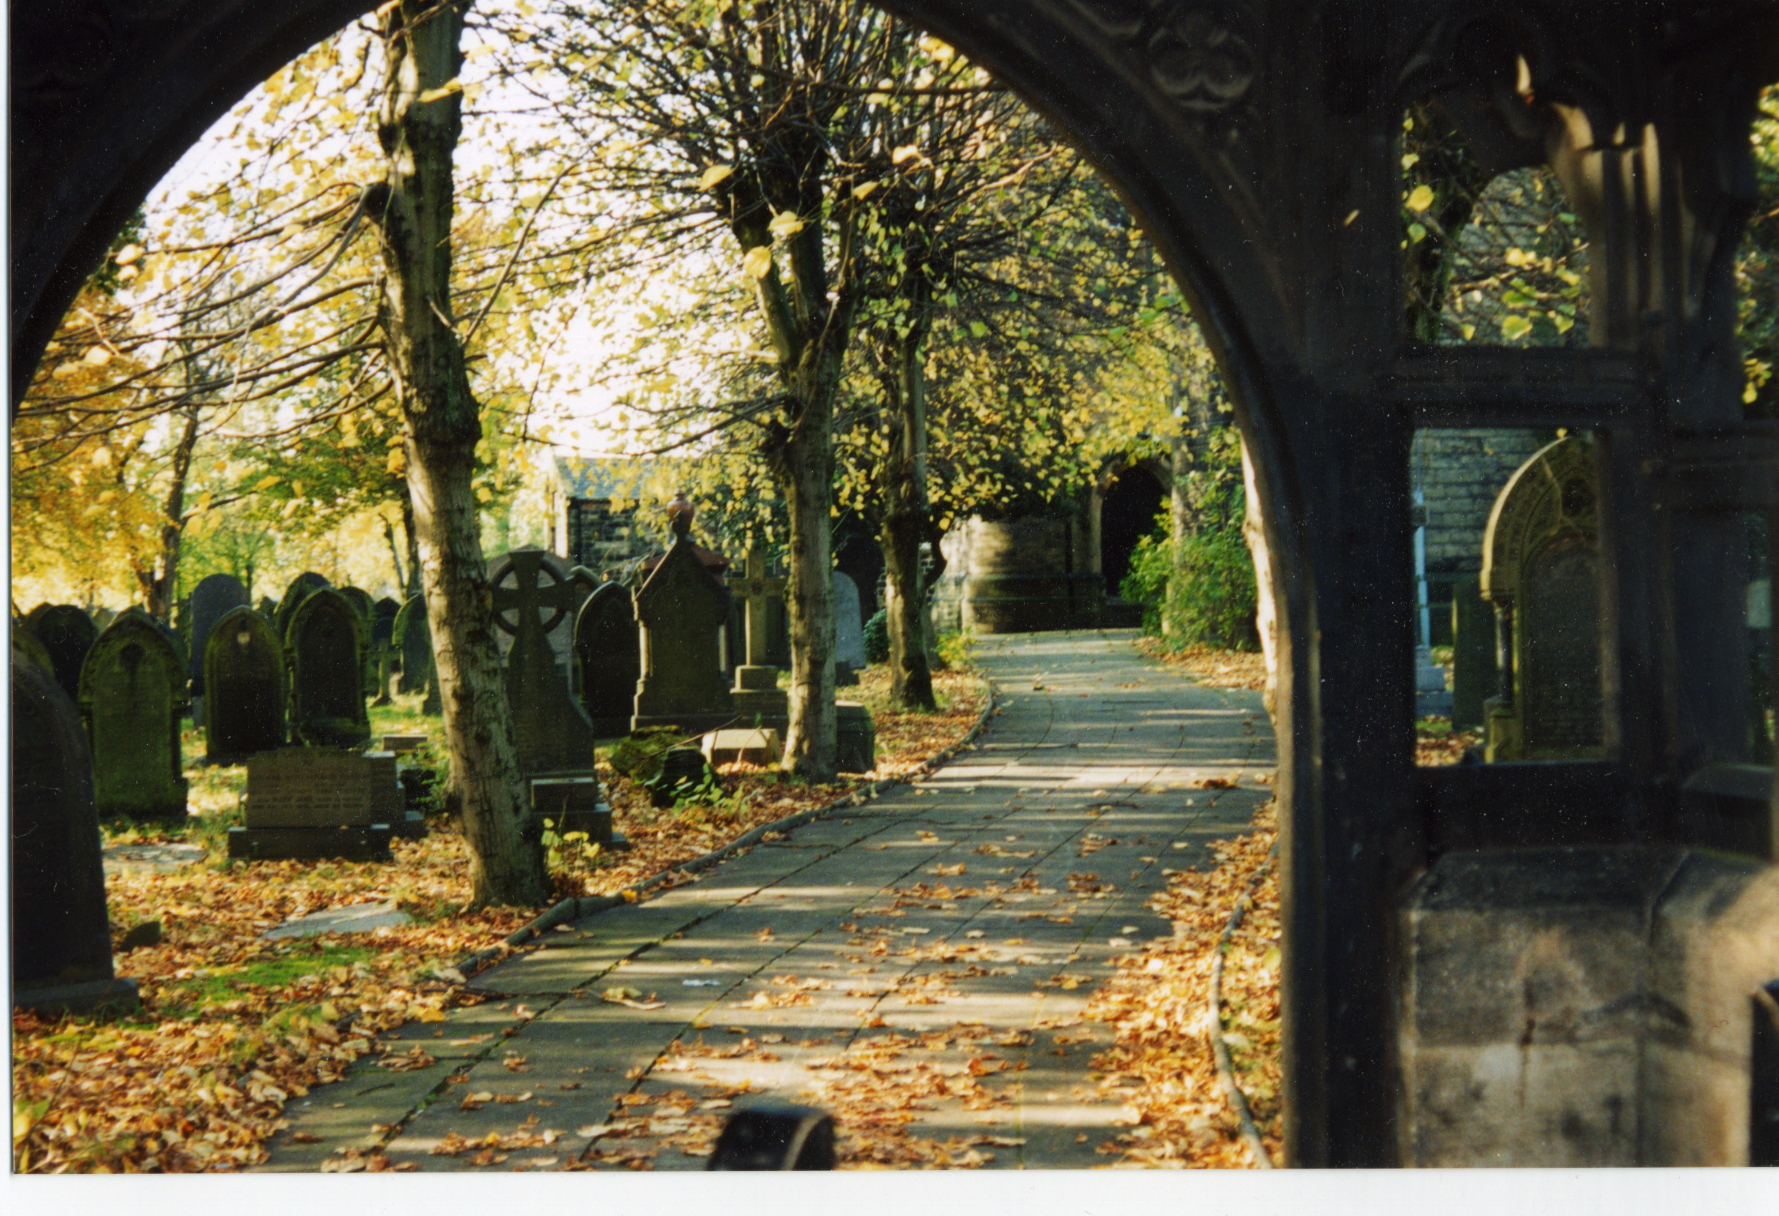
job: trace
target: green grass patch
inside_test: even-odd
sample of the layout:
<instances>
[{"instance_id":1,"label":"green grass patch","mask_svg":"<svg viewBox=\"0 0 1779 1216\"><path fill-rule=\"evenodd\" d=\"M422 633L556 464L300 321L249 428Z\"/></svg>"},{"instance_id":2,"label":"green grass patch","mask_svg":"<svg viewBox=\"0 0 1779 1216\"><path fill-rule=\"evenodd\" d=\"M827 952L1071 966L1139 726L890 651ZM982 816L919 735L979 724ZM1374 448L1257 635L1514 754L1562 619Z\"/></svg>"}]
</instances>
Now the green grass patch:
<instances>
[{"instance_id":1,"label":"green grass patch","mask_svg":"<svg viewBox=\"0 0 1779 1216\"><path fill-rule=\"evenodd\" d=\"M193 1016L210 1007L236 1000L256 989L281 987L305 976L313 975L325 977L336 968L349 971L351 965L375 957L376 951L362 947L326 946L233 967L210 969L206 974L164 984L161 993L161 1012L173 1016Z\"/></svg>"}]
</instances>

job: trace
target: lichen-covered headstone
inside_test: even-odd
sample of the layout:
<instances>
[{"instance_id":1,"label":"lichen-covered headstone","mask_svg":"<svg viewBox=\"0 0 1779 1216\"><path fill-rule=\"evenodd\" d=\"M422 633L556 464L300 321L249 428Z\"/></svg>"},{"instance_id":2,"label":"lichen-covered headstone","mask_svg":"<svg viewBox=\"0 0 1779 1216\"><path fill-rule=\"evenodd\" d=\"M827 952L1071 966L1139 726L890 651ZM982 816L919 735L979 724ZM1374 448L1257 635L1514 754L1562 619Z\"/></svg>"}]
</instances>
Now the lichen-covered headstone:
<instances>
[{"instance_id":1,"label":"lichen-covered headstone","mask_svg":"<svg viewBox=\"0 0 1779 1216\"><path fill-rule=\"evenodd\" d=\"M1542 449L1515 473L1494 503L1484 542L1483 594L1495 608L1511 659L1511 678L1503 680L1500 694L1489 701L1487 756L1489 760L1572 759L1599 756L1603 743L1602 639L1598 510L1599 487L1592 442L1573 434Z\"/></svg>"},{"instance_id":2,"label":"lichen-covered headstone","mask_svg":"<svg viewBox=\"0 0 1779 1216\"><path fill-rule=\"evenodd\" d=\"M290 725L293 738L304 745L324 747L363 747L371 737L363 687L363 657L366 646L365 628L351 599L334 590L326 588L311 592L295 610L285 636L285 650L291 673Z\"/></svg>"},{"instance_id":3,"label":"lichen-covered headstone","mask_svg":"<svg viewBox=\"0 0 1779 1216\"><path fill-rule=\"evenodd\" d=\"M579 610L575 632L582 701L597 736L607 738L628 733L635 710L635 699L641 668L641 645L632 592L619 583L605 583L593 592Z\"/></svg>"},{"instance_id":4,"label":"lichen-covered headstone","mask_svg":"<svg viewBox=\"0 0 1779 1216\"><path fill-rule=\"evenodd\" d=\"M512 638L505 660L505 681L521 772L529 774L591 770L593 763L593 728L584 709L573 697L564 669L559 668L549 634L570 619L582 596L546 552L532 548L505 554L490 571L496 626Z\"/></svg>"},{"instance_id":5,"label":"lichen-covered headstone","mask_svg":"<svg viewBox=\"0 0 1779 1216\"><path fill-rule=\"evenodd\" d=\"M27 620L28 626L50 656L58 681L71 698L78 698L80 671L87 655L97 638L98 628L83 610L73 605L45 605L34 611Z\"/></svg>"},{"instance_id":6,"label":"lichen-covered headstone","mask_svg":"<svg viewBox=\"0 0 1779 1216\"><path fill-rule=\"evenodd\" d=\"M180 719L185 710L189 665L180 643L164 626L137 607L125 610L97 639L83 667L80 682L80 706L91 744L95 795L100 816L126 815L138 819L185 819L187 790L180 746Z\"/></svg>"},{"instance_id":7,"label":"lichen-covered headstone","mask_svg":"<svg viewBox=\"0 0 1779 1216\"><path fill-rule=\"evenodd\" d=\"M90 1011L104 1005L133 1006L137 1001L135 981L115 978L89 744L75 706L50 674L14 647L11 658L10 699L11 733L9 819L10 823L11 975L13 1005L50 1014Z\"/></svg>"},{"instance_id":8,"label":"lichen-covered headstone","mask_svg":"<svg viewBox=\"0 0 1779 1216\"><path fill-rule=\"evenodd\" d=\"M211 627L204 657L208 703L205 724L208 761L213 764L238 764L258 753L279 748L285 743L286 678L283 649L270 621L252 609L242 605L225 614Z\"/></svg>"},{"instance_id":9,"label":"lichen-covered headstone","mask_svg":"<svg viewBox=\"0 0 1779 1216\"><path fill-rule=\"evenodd\" d=\"M251 604L251 600L246 587L232 575L217 572L200 581L191 593L191 635L190 642L191 668L191 691L194 698L206 695L205 668L207 639L215 623L228 611Z\"/></svg>"},{"instance_id":10,"label":"lichen-covered headstone","mask_svg":"<svg viewBox=\"0 0 1779 1216\"><path fill-rule=\"evenodd\" d=\"M668 508L674 540L636 595L636 608L643 641L642 674L638 688L633 729L672 725L690 735L727 726L734 717L733 700L723 664L722 634L729 615L730 591L707 567L688 538L693 515L692 506L681 495Z\"/></svg>"}]
</instances>

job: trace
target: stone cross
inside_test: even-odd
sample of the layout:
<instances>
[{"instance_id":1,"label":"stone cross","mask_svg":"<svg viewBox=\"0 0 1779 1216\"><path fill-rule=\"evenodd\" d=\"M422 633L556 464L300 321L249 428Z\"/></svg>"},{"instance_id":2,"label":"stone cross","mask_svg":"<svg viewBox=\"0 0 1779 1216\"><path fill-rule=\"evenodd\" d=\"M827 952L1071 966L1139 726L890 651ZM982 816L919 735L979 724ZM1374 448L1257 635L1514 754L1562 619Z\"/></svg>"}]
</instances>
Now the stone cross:
<instances>
[{"instance_id":1,"label":"stone cross","mask_svg":"<svg viewBox=\"0 0 1779 1216\"><path fill-rule=\"evenodd\" d=\"M749 550L744 557L743 570L739 577L730 579L732 591L743 600L745 607L746 666L767 666L769 607L773 599L782 599L786 580L770 575L765 556L756 550Z\"/></svg>"},{"instance_id":2,"label":"stone cross","mask_svg":"<svg viewBox=\"0 0 1779 1216\"><path fill-rule=\"evenodd\" d=\"M591 771L593 763L593 727L582 707L574 700L565 676L557 667L548 634L580 605L585 593L546 561L543 549L520 549L507 554L492 591L496 625L514 638L506 660L506 683L521 768L526 774Z\"/></svg>"}]
</instances>

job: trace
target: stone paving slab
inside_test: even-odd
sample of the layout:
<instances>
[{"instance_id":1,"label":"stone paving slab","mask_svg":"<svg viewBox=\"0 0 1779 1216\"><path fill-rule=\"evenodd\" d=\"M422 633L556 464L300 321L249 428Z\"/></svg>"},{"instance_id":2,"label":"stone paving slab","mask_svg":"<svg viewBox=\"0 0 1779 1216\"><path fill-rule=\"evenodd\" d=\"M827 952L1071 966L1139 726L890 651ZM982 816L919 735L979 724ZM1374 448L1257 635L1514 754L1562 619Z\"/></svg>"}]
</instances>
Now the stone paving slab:
<instances>
[{"instance_id":1,"label":"stone paving slab","mask_svg":"<svg viewBox=\"0 0 1779 1216\"><path fill-rule=\"evenodd\" d=\"M1134 653L1128 631L983 638L980 661L999 686L1002 709L978 744L932 775L755 848L654 899L589 918L475 978L476 988L503 996L388 1035L399 1051L420 1044L438 1062L369 1092L353 1077L286 1111L292 1126L274 1145L271 1169L314 1169L335 1146L362 1145L371 1124L402 1123L382 1139L389 1156L423 1170L472 1168L469 1158L432 1154L447 1137L537 1139L547 1129L552 1142L504 1149L498 1168L548 1168L588 1149L653 1148L653 1169L702 1169L702 1157L602 1129L625 1115L650 1114L649 1128L683 1129L695 1099L723 1105L737 1089L819 1104L857 1081L860 1051L893 1073L922 1067L956 1079L955 1090L918 1102L909 1135L978 1144L993 1168L1088 1168L1112 1162L1096 1149L1126 1126L1122 1095L1090 1071L1111 1030L1082 1020L1089 995L1114 972L1118 955L1172 928L1144 905L1172 870L1209 863L1208 841L1240 832L1269 793L1273 739L1257 694L1205 688ZM642 1009L604 999L619 989L637 991ZM323 1138L319 1145L290 1142L303 1129ZM894 1055L909 1038L924 1046Z\"/></svg>"}]
</instances>

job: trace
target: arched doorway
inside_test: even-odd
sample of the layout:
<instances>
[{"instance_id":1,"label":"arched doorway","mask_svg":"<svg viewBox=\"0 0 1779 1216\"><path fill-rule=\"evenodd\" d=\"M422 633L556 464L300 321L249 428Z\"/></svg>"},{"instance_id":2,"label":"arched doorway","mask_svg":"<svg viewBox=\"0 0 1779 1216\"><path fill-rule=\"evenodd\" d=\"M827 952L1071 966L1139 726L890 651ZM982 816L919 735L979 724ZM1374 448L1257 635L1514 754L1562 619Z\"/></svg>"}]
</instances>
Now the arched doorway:
<instances>
[{"instance_id":1,"label":"arched doorway","mask_svg":"<svg viewBox=\"0 0 1779 1216\"><path fill-rule=\"evenodd\" d=\"M1129 570L1138 542L1156 529L1158 515L1165 503L1166 493L1161 481L1151 470L1141 465L1130 465L1116 473L1101 497L1099 530L1100 544L1100 569L1104 578L1109 609L1116 607L1112 602Z\"/></svg>"},{"instance_id":2,"label":"arched doorway","mask_svg":"<svg viewBox=\"0 0 1779 1216\"><path fill-rule=\"evenodd\" d=\"M1288 1159L1303 1166L1377 1166L1399 1161L1399 899L1440 851L1556 844L1692 843L1710 832L1677 812L1675 793L1727 722L1709 692L1737 667L1724 627L1741 609L1722 593L1716 515L1779 506L1759 476L1738 476L1771 441L1741 435L1733 323L1721 258L1748 209L1747 135L1756 88L1779 72L1767 58L1777 18L1771 6L1703 5L1679 41L1665 6L1578 5L1549 20L1516 8L1512 21L1462 0L1319 4L1302 12L1238 0L1220 4L1114 0L895 0L889 6L984 62L1086 148L1144 221L1218 354L1253 468L1279 609L1279 721ZM1614 672L1605 725L1615 759L1598 769L1418 773L1413 766L1413 599L1400 557L1413 543L1408 451L1414 425L1597 427L1608 433L1602 477L1617 515L1608 539ZM222 0L130 4L81 0L20 9L12 26L12 344L16 397L80 283L146 191L221 112L272 70L370 7L365 0L291 0L272 7ZM1401 108L1408 89L1440 92L1501 161L1552 159L1584 187L1602 292L1619 310L1597 321L1588 351L1422 350L1400 332Z\"/></svg>"}]
</instances>

